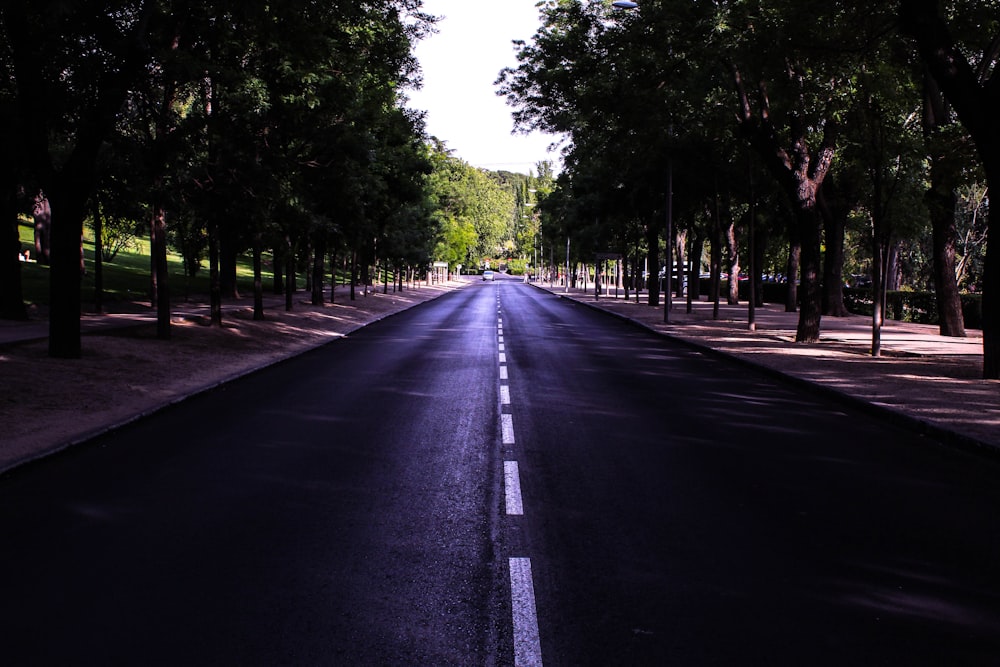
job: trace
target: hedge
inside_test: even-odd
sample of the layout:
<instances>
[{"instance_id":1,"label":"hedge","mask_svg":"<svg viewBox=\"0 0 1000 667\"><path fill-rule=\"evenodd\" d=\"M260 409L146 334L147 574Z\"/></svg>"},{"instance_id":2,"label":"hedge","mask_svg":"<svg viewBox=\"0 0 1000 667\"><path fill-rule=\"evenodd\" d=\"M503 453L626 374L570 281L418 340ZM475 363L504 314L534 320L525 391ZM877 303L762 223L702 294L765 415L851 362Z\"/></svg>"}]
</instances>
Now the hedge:
<instances>
[{"instance_id":1,"label":"hedge","mask_svg":"<svg viewBox=\"0 0 1000 667\"><path fill-rule=\"evenodd\" d=\"M931 292L901 291L888 291L886 298L886 317L893 320L934 325L939 323L935 294ZM844 293L845 305L851 313L871 316L873 310L873 296L870 288L845 288ZM961 294L961 300L965 329L981 330L982 326L982 296L978 294ZM764 302L784 304L786 300L787 283L766 282L761 284ZM740 298L745 301L749 295L749 281L740 281ZM710 293L710 280L701 279L701 295L706 298ZM724 298L728 291L728 281L722 280L719 298Z\"/></svg>"}]
</instances>

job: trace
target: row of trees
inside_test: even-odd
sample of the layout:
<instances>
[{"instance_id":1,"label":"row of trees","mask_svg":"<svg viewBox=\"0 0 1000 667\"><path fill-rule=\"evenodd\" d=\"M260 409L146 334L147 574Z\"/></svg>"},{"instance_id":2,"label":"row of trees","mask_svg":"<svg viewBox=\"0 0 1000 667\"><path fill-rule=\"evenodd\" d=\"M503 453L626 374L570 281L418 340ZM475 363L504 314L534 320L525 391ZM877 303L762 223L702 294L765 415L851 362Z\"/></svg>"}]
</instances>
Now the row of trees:
<instances>
[{"instance_id":1,"label":"row of trees","mask_svg":"<svg viewBox=\"0 0 1000 667\"><path fill-rule=\"evenodd\" d=\"M66 1L6 2L0 10L0 140L5 152L0 180L4 249L0 261L0 309L5 317L24 316L17 259L17 215L41 191L51 207L50 355L73 358L80 355L81 237L85 219L92 219L99 234L102 220L147 219L152 243L153 287L161 337L169 337L170 307L166 265L168 239L193 264L207 251L212 279L213 321L221 319L221 297L235 291L236 256L251 249L255 259L259 313L260 253L269 248L291 274L301 247L308 246L320 278L326 258L347 252L356 267L379 261L393 268L426 263L438 238L424 182L434 166L419 113L405 109L403 91L419 79L412 44L432 29L434 19L420 11L420 0L363 0L349 3L290 0L281 3L165 0ZM313 300L322 298L322 279Z\"/></svg>"},{"instance_id":2,"label":"row of trees","mask_svg":"<svg viewBox=\"0 0 1000 667\"><path fill-rule=\"evenodd\" d=\"M988 226L989 199L982 187L1000 183L1000 76L1000 4L994 0L901 0L883 4L843 0L641 0L636 11L617 10L604 0L548 0L540 5L542 26L530 42L519 44L518 66L501 72L498 92L508 98L519 127L566 134L565 167L555 192L543 203L544 228L553 244L571 237L579 253L646 254L645 266L660 267L660 234L669 227L667 258L693 257L687 268L698 273L705 240L714 279L724 270L736 276L750 264L756 277L766 268L789 277L789 307L799 307L798 341L818 339L822 315L843 315L844 258L860 254L844 242L864 238L874 284L882 289L901 250L923 248L930 254L925 282L935 290L943 335L964 335L957 274L968 277L974 259L961 243L957 225L965 218L958 194L980 192L974 215L987 236L981 274L974 277L983 295L984 377L1000 378L1000 273L997 225ZM876 352L880 308L877 303L872 351ZM650 304L658 303L656 280L650 286ZM783 246L781 266L775 264L777 243Z\"/></svg>"}]
</instances>

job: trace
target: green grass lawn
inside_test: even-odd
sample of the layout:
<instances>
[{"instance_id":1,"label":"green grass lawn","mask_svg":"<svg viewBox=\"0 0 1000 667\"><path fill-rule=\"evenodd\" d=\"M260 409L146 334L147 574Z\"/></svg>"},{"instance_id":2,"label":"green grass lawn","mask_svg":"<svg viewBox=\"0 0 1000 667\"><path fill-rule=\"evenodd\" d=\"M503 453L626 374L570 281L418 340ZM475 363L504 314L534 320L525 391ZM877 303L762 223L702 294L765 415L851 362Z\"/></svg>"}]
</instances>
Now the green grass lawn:
<instances>
[{"instance_id":1,"label":"green grass lawn","mask_svg":"<svg viewBox=\"0 0 1000 667\"><path fill-rule=\"evenodd\" d=\"M137 239L135 248L118 253L114 262L103 262L105 301L148 299L150 291L150 259L148 239ZM185 277L181 256L169 251L168 256L170 292L175 300L195 295L207 295L209 291L209 271L206 262L202 262L202 269L193 277ZM29 304L46 305L49 300L49 270L47 266L33 262L21 263L24 301ZM82 296L84 303L92 303L94 298L94 242L91 232L87 228L84 240L84 259L86 272L83 278ZM252 294L253 286L252 257L240 257L237 269L237 283L241 293ZM22 221L19 230L23 248L34 248L34 230L30 223ZM270 256L264 256L265 285L270 277Z\"/></svg>"}]
</instances>

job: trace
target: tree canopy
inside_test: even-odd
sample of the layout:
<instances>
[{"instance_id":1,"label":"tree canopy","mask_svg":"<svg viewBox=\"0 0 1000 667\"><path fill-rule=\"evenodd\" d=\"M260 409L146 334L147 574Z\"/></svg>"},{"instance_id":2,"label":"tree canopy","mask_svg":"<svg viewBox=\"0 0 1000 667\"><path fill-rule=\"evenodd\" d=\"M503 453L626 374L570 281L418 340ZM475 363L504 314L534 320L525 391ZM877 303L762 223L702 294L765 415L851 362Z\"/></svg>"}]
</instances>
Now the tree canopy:
<instances>
[{"instance_id":1,"label":"tree canopy","mask_svg":"<svg viewBox=\"0 0 1000 667\"><path fill-rule=\"evenodd\" d=\"M865 260L868 266L892 261L896 274L921 262L898 258L901 251L921 252L905 241L926 235L932 217L921 202L934 161L921 111L926 105L921 78L927 71L975 142L987 182L996 183L997 133L998 4L963 1L907 0L876 5L849 0L691 2L687 0L645 0L631 12L604 1L548 0L539 4L541 26L532 39L519 45L517 66L501 71L497 84L520 127L568 134L556 216L563 235L583 241L599 253L606 247L643 249L656 267L661 245L680 248L686 238L695 263L701 263L700 239L708 238L714 249L728 248L729 270L740 268L739 254L749 252L750 210L773 243L786 243L787 267L756 267L756 273L788 274L789 308L800 308L798 341L818 339L822 311L840 298L844 257L858 258L851 244L864 240L864 233L846 222L863 217L870 221L869 239L883 238L886 256ZM987 257L983 281L984 375L997 378L1000 329L996 262ZM910 276L920 284L947 282L956 234L945 229L938 235L951 245L924 261L923 275ZM977 165L952 142L951 155L965 159L965 177L954 180L953 192L976 173ZM777 192L785 203L762 212L757 202L774 201ZM958 303L958 290L938 290L938 298ZM670 216L678 218L669 238L661 237Z\"/></svg>"}]
</instances>

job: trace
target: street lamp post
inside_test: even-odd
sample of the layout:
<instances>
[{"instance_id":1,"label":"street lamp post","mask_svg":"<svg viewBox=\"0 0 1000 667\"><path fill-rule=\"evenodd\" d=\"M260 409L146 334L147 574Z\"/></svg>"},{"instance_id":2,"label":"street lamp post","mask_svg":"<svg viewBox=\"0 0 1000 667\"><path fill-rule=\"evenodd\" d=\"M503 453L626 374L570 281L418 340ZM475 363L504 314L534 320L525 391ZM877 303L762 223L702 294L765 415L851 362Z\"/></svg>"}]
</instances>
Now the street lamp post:
<instances>
[{"instance_id":1,"label":"street lamp post","mask_svg":"<svg viewBox=\"0 0 1000 667\"><path fill-rule=\"evenodd\" d=\"M570 238L569 234L567 232L566 249L566 257L565 284L565 288L564 292L568 294L570 289Z\"/></svg>"},{"instance_id":2,"label":"street lamp post","mask_svg":"<svg viewBox=\"0 0 1000 667\"><path fill-rule=\"evenodd\" d=\"M672 284L673 260L672 232L673 220L673 160L672 155L668 155L667 168L666 217L666 286L663 323L669 324L673 298ZM672 136L672 127L670 132Z\"/></svg>"}]
</instances>

